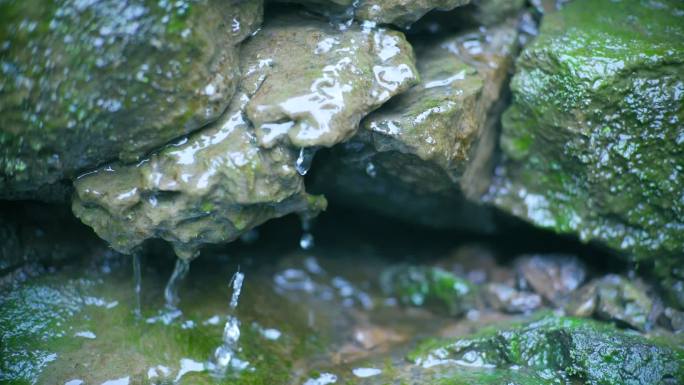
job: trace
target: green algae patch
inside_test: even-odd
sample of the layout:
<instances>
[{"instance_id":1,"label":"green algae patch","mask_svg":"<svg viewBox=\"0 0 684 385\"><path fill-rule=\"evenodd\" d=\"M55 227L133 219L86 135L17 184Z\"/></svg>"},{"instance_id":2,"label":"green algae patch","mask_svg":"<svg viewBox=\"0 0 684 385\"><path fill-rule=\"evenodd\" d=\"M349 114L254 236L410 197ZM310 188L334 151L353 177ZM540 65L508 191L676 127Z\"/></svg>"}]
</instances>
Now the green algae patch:
<instances>
[{"instance_id":1,"label":"green algae patch","mask_svg":"<svg viewBox=\"0 0 684 385\"><path fill-rule=\"evenodd\" d=\"M623 384L676 384L684 380L684 349L671 342L646 338L638 334L619 330L611 325L589 320L549 315L526 324L500 329L488 328L471 337L459 338L455 340L429 340L408 355L408 359L420 366L441 371L443 365L447 373L452 366L474 367L483 373L483 382L489 376L515 377L525 372L528 378L521 383L572 384L577 383L614 385ZM445 380L444 384L459 384L457 375L453 381Z\"/></svg>"},{"instance_id":2,"label":"green algae patch","mask_svg":"<svg viewBox=\"0 0 684 385\"><path fill-rule=\"evenodd\" d=\"M262 2L199 0L164 2L137 0L132 2L53 0L49 1L7 1L0 3L0 74L0 196L15 198L31 197L42 187L62 179L71 179L80 172L118 158L135 160L151 150L217 119L226 108L236 88L239 76L238 44L259 26L262 15Z\"/></svg>"},{"instance_id":3,"label":"green algae patch","mask_svg":"<svg viewBox=\"0 0 684 385\"><path fill-rule=\"evenodd\" d=\"M683 275L674 266L681 263L681 252L684 248L684 179L681 175L684 165L682 121L684 116L684 9L679 1L666 1L658 4L638 1L580 1L569 3L559 11L545 16L538 37L521 53L512 83L513 103L503 116L501 144L505 157L492 190L492 200L497 206L538 226L562 233L576 234L584 242L597 241L626 256L649 266L654 264L666 290L682 286ZM673 292L673 299L683 306L684 295L681 289Z\"/></svg>"}]
</instances>

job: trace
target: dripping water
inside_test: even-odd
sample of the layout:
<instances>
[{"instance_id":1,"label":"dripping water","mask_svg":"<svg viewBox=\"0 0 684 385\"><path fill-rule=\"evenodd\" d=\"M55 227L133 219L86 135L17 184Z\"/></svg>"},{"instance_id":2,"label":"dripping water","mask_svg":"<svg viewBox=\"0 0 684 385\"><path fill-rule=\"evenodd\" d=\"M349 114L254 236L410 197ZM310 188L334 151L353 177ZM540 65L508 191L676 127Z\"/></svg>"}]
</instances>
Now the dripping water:
<instances>
[{"instance_id":1,"label":"dripping water","mask_svg":"<svg viewBox=\"0 0 684 385\"><path fill-rule=\"evenodd\" d=\"M310 218L305 215L301 215L302 234L300 240L299 245L302 250L310 250L314 245L314 238L311 232L312 222Z\"/></svg>"},{"instance_id":2,"label":"dripping water","mask_svg":"<svg viewBox=\"0 0 684 385\"><path fill-rule=\"evenodd\" d=\"M234 369L239 370L245 369L250 363L239 359L235 355L239 352L240 322L235 313L241 292L244 279L244 274L238 270L233 276L229 284L232 288L232 293L229 305L229 315L225 324L222 341L222 345L217 348L214 354L215 364L220 371L225 371L229 365Z\"/></svg>"},{"instance_id":3,"label":"dripping water","mask_svg":"<svg viewBox=\"0 0 684 385\"><path fill-rule=\"evenodd\" d=\"M174 270L164 290L164 295L166 307L170 309L175 309L179 302L178 289L181 283L189 271L190 265L189 261L181 258L177 258Z\"/></svg>"},{"instance_id":4,"label":"dripping water","mask_svg":"<svg viewBox=\"0 0 684 385\"><path fill-rule=\"evenodd\" d=\"M132 255L133 272L134 284L135 302L135 306L134 313L137 318L141 318L141 279L142 281L141 272L141 251L134 251Z\"/></svg>"},{"instance_id":5,"label":"dripping water","mask_svg":"<svg viewBox=\"0 0 684 385\"><path fill-rule=\"evenodd\" d=\"M303 176L307 174L311 166L313 158L315 154L316 150L315 148L306 148L302 147L300 150L299 155L295 163L295 167L298 173Z\"/></svg>"}]
</instances>

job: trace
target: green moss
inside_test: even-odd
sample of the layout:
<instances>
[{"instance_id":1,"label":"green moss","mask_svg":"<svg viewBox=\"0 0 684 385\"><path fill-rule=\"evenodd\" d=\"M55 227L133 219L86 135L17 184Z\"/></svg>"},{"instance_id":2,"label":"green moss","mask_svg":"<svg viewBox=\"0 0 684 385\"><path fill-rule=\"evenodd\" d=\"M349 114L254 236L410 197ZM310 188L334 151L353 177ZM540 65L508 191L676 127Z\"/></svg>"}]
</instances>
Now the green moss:
<instances>
[{"instance_id":1,"label":"green moss","mask_svg":"<svg viewBox=\"0 0 684 385\"><path fill-rule=\"evenodd\" d=\"M451 340L433 340L425 342L407 357L412 361L422 365L436 360L480 367L479 372L484 372L483 383L494 380L486 376L509 376L514 366L516 373L527 373L530 379L536 378L543 383L573 384L578 383L614 385L632 383L639 384L678 383L684 380L684 349L672 343L659 340L650 340L639 335L618 330L611 325L575 318L551 316L545 316L535 321L506 328L484 330L473 336Z\"/></svg>"},{"instance_id":2,"label":"green moss","mask_svg":"<svg viewBox=\"0 0 684 385\"><path fill-rule=\"evenodd\" d=\"M683 90L684 56L684 9L679 1L664 1L659 5L635 0L615 1L579 1L569 2L562 10L545 16L538 38L525 49L518 61L517 71L512 81L513 104L504 114L501 144L505 154L503 177L495 182L493 200L497 205L539 226L561 233L575 234L585 242L598 241L630 258L653 265L655 259L680 261L684 244L684 208L681 193L684 189L684 154L680 124L684 116ZM672 271L662 277L672 283Z\"/></svg>"}]
</instances>

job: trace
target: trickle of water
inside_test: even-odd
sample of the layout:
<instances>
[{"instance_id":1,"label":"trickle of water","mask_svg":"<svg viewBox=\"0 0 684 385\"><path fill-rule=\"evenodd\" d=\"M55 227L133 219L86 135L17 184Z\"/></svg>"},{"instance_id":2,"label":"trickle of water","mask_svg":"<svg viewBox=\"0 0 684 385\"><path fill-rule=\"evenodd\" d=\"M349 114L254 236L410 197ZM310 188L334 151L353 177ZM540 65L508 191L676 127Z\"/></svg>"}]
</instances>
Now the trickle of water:
<instances>
[{"instance_id":1,"label":"trickle of water","mask_svg":"<svg viewBox=\"0 0 684 385\"><path fill-rule=\"evenodd\" d=\"M175 309L179 302L178 287L189 271L190 266L190 262L184 259L178 258L175 265L174 270L164 290L164 296L167 308L171 309Z\"/></svg>"},{"instance_id":2,"label":"trickle of water","mask_svg":"<svg viewBox=\"0 0 684 385\"><path fill-rule=\"evenodd\" d=\"M222 345L217 348L214 354L215 362L217 369L224 371L229 365L236 370L241 370L247 367L249 363L241 360L235 356L239 352L240 324L239 319L233 314L229 314L224 329L222 341ZM233 276L229 285L232 286L232 293L229 305L231 313L237 308L244 280L244 274L238 271Z\"/></svg>"},{"instance_id":3,"label":"trickle of water","mask_svg":"<svg viewBox=\"0 0 684 385\"><path fill-rule=\"evenodd\" d=\"M314 245L314 237L312 233L311 234L311 229L312 225L311 220L308 216L302 214L301 218L302 234L299 244L302 250L310 250Z\"/></svg>"},{"instance_id":4,"label":"trickle of water","mask_svg":"<svg viewBox=\"0 0 684 385\"><path fill-rule=\"evenodd\" d=\"M132 254L133 272L134 283L135 301L135 306L134 313L137 318L141 317L141 261L141 254L138 250Z\"/></svg>"},{"instance_id":5,"label":"trickle of water","mask_svg":"<svg viewBox=\"0 0 684 385\"><path fill-rule=\"evenodd\" d=\"M297 159L295 164L295 168L299 174L303 176L307 174L311 166L312 161L316 151L314 148L306 148L302 147L300 150L299 155Z\"/></svg>"}]
</instances>

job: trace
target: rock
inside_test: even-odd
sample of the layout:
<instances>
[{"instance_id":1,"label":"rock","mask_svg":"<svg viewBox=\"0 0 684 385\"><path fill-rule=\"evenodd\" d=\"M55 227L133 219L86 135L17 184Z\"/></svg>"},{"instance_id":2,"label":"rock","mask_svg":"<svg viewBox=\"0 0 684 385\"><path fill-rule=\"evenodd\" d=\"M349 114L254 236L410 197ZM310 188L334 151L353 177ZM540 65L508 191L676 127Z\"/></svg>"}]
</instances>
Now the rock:
<instances>
[{"instance_id":1,"label":"rock","mask_svg":"<svg viewBox=\"0 0 684 385\"><path fill-rule=\"evenodd\" d=\"M394 296L404 305L420 307L425 306L445 313L452 316L459 316L476 306L476 288L469 282L437 267L399 265L389 268L383 272L380 278L381 288L386 295Z\"/></svg>"},{"instance_id":2,"label":"rock","mask_svg":"<svg viewBox=\"0 0 684 385\"><path fill-rule=\"evenodd\" d=\"M611 274L591 282L575 294L573 299L565 310L570 314L577 316L585 316L594 315L599 318L619 322L641 331L650 330L656 318L654 303L647 293L648 289L639 281L633 282L621 276Z\"/></svg>"},{"instance_id":3,"label":"rock","mask_svg":"<svg viewBox=\"0 0 684 385\"><path fill-rule=\"evenodd\" d=\"M663 319L668 327L673 331L677 333L681 333L684 332L684 312L671 308L666 308L661 315L661 319Z\"/></svg>"},{"instance_id":4,"label":"rock","mask_svg":"<svg viewBox=\"0 0 684 385\"><path fill-rule=\"evenodd\" d=\"M577 257L568 255L555 255L541 255L525 256L518 258L515 263L519 278L522 287L529 287L541 295L548 301L557 306L563 304L568 295L578 288L584 281L586 277L586 269L584 265Z\"/></svg>"},{"instance_id":5,"label":"rock","mask_svg":"<svg viewBox=\"0 0 684 385\"><path fill-rule=\"evenodd\" d=\"M661 340L651 340L636 334L623 332L611 326L592 321L565 317L548 316L535 321L503 330L492 328L481 332L474 336L450 340L435 340L426 342L409 355L409 359L424 370L411 372L414 383L427 383L430 378L438 379L472 380L457 383L499 384L503 383L558 384L584 383L592 384L677 384L684 381L684 363L681 358L684 350L672 343Z\"/></svg>"},{"instance_id":6,"label":"rock","mask_svg":"<svg viewBox=\"0 0 684 385\"><path fill-rule=\"evenodd\" d=\"M360 20L367 20L383 24L394 24L401 27L408 27L414 22L419 19L429 11L435 9L446 11L469 3L470 0L362 0L355 12L355 17Z\"/></svg>"},{"instance_id":7,"label":"rock","mask_svg":"<svg viewBox=\"0 0 684 385\"><path fill-rule=\"evenodd\" d=\"M406 32L407 34L414 35L418 37L422 34L430 34L435 35L462 31L466 28L477 28L481 26L492 26L505 22L506 19L518 15L527 3L523 0L473 0L468 4L448 12L440 11L433 11L427 14L412 25Z\"/></svg>"},{"instance_id":8,"label":"rock","mask_svg":"<svg viewBox=\"0 0 684 385\"><path fill-rule=\"evenodd\" d=\"M330 15L339 18L354 18L361 21L369 21L381 24L393 24L400 27L407 28L429 11L434 9L446 11L468 4L471 0L273 0L279 2L300 3L305 5L317 12Z\"/></svg>"},{"instance_id":9,"label":"rock","mask_svg":"<svg viewBox=\"0 0 684 385\"><path fill-rule=\"evenodd\" d=\"M517 71L512 81L513 103L503 116L502 148L505 155L491 191L491 201L501 208L540 227L577 236L584 242L597 241L646 266L653 264L664 289L680 288L670 298L684 307L684 274L674 275L676 266L681 266L684 247L684 153L682 123L684 116L684 3L666 0L657 4L630 0L617 2L576 0L567 4L559 11L545 15L538 38L525 49L517 63Z\"/></svg>"},{"instance_id":10,"label":"rock","mask_svg":"<svg viewBox=\"0 0 684 385\"><path fill-rule=\"evenodd\" d=\"M416 46L418 69L421 75L421 83L388 103L364 119L358 134L348 142L333 151L332 157L313 182L332 199L347 205L359 206L409 221L436 227L458 227L481 231L492 231L491 211L468 201L464 197L476 199L487 190L490 176L495 142L498 105L516 47L516 24L511 19L511 23L493 28L459 34L443 40Z\"/></svg>"},{"instance_id":11,"label":"rock","mask_svg":"<svg viewBox=\"0 0 684 385\"><path fill-rule=\"evenodd\" d=\"M300 146L322 146L331 145L352 135L361 117L415 81L412 51L400 33L379 29L362 29L355 25L341 32L321 20L286 14L272 19L243 46L241 67L244 76L238 93L221 119L209 127L161 150L137 165L112 164L75 181L74 213L119 251L129 253L148 238L162 238L172 243L178 255L186 259L195 256L201 244L229 242L268 219L295 212L311 216L325 207L325 199L305 194L302 175L307 169Z\"/></svg>"},{"instance_id":12,"label":"rock","mask_svg":"<svg viewBox=\"0 0 684 385\"><path fill-rule=\"evenodd\" d=\"M498 283L490 283L485 286L484 292L485 298L492 308L509 313L529 313L539 308L542 303L542 299L538 294L519 291L507 285Z\"/></svg>"},{"instance_id":13,"label":"rock","mask_svg":"<svg viewBox=\"0 0 684 385\"><path fill-rule=\"evenodd\" d=\"M11 198L35 197L40 188L117 158L131 162L154 148L217 119L226 108L235 90L239 77L237 45L259 26L262 13L262 1L224 1L212 0L160 2L149 0L120 1L100 0L86 2L73 0L51 0L47 2L37 1L4 2L0 7L0 35L4 36L0 51L2 59L0 91L0 197ZM44 198L51 198L46 190Z\"/></svg>"}]
</instances>

